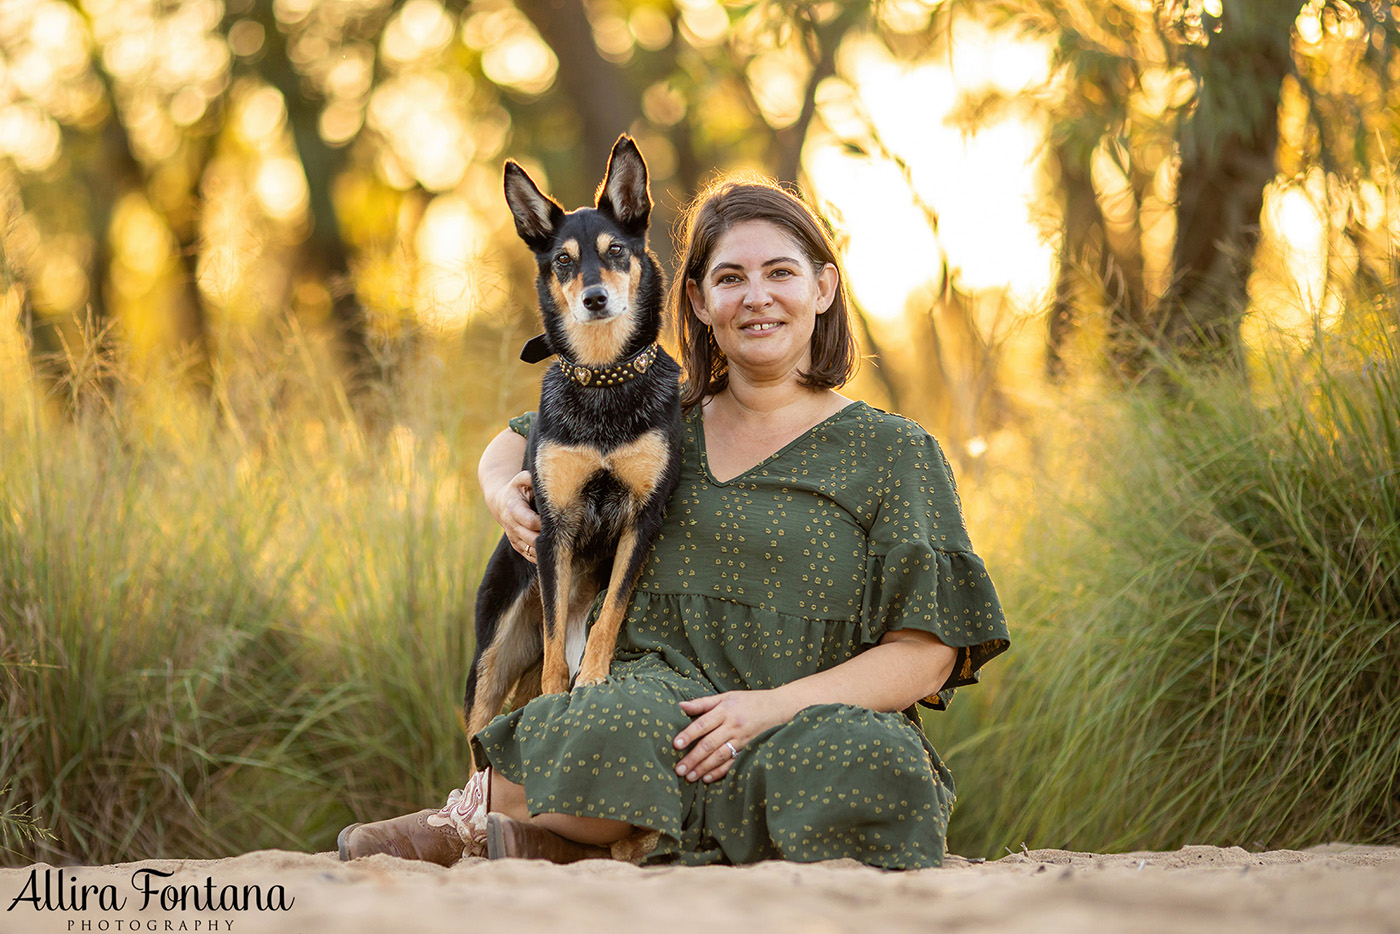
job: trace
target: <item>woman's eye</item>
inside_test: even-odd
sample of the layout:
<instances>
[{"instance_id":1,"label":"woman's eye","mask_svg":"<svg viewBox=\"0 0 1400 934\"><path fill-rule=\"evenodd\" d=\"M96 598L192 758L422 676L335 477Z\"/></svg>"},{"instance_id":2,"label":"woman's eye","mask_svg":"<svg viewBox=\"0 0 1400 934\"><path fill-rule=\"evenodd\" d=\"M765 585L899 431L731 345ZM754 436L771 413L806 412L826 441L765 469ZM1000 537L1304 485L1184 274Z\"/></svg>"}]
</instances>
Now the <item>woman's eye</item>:
<instances>
[{"instance_id":1,"label":"woman's eye","mask_svg":"<svg viewBox=\"0 0 1400 934\"><path fill-rule=\"evenodd\" d=\"M773 270L772 276L778 278L785 278L792 275L792 271L784 268L778 268L778 269Z\"/></svg>"}]
</instances>

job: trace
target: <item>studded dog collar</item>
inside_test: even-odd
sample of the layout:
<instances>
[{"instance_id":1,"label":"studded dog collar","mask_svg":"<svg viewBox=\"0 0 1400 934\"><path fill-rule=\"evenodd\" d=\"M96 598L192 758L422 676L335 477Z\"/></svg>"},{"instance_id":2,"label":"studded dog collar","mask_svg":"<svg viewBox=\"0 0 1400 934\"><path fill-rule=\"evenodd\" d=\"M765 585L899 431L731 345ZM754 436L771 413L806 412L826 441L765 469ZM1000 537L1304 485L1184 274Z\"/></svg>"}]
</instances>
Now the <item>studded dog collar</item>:
<instances>
[{"instance_id":1,"label":"studded dog collar","mask_svg":"<svg viewBox=\"0 0 1400 934\"><path fill-rule=\"evenodd\" d=\"M621 385L646 372L655 360L660 350L658 343L653 343L628 359L621 362L605 366L595 367L573 362L560 354L556 365L564 375L577 385L596 388Z\"/></svg>"}]
</instances>

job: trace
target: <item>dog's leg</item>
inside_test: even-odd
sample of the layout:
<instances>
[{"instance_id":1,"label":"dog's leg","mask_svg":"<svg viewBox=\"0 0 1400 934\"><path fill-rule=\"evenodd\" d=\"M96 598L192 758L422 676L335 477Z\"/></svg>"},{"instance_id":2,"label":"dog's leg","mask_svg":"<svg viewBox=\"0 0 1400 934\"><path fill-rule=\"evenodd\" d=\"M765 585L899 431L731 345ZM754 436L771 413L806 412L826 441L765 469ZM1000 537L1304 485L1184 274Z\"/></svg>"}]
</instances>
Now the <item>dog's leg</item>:
<instances>
[{"instance_id":1,"label":"dog's leg","mask_svg":"<svg viewBox=\"0 0 1400 934\"><path fill-rule=\"evenodd\" d=\"M582 662L582 658L585 650L590 612L600 586L594 579L595 570L589 569L577 568L573 578L565 643L571 681L576 675Z\"/></svg>"},{"instance_id":2,"label":"dog's leg","mask_svg":"<svg viewBox=\"0 0 1400 934\"><path fill-rule=\"evenodd\" d=\"M576 684L585 685L600 683L607 676L624 613L646 557L646 548L639 547L640 541L636 528L629 528L620 538L603 607L589 632L585 651Z\"/></svg>"},{"instance_id":3,"label":"dog's leg","mask_svg":"<svg viewBox=\"0 0 1400 934\"><path fill-rule=\"evenodd\" d=\"M569 690L569 670L566 650L569 598L572 574L573 552L571 543L556 540L551 547L542 548L539 553L542 596L547 591L548 595L544 601L543 665L541 683L543 693L563 693Z\"/></svg>"},{"instance_id":4,"label":"dog's leg","mask_svg":"<svg viewBox=\"0 0 1400 934\"><path fill-rule=\"evenodd\" d=\"M638 508L629 527L620 536L604 606L589 633L583 661L575 684L597 684L606 677L625 610L661 523L666 501L673 489L678 463L678 450L662 429L654 429L609 453L607 465L630 492Z\"/></svg>"},{"instance_id":5,"label":"dog's leg","mask_svg":"<svg viewBox=\"0 0 1400 934\"><path fill-rule=\"evenodd\" d=\"M567 518L589 480L602 467L602 456L596 448L541 441L535 456L535 488L544 527L536 543L542 595L545 610L544 659L542 690L546 693L561 693L569 690L569 672L566 647L568 613L577 526Z\"/></svg>"},{"instance_id":6,"label":"dog's leg","mask_svg":"<svg viewBox=\"0 0 1400 934\"><path fill-rule=\"evenodd\" d=\"M500 672L495 647L516 640L520 614L527 609L532 631L525 637L539 650L538 622L540 615L535 569L513 549L504 535L489 560L477 597L475 609L475 646L463 703L463 728L478 728L498 712L501 700L500 678L514 679L519 672Z\"/></svg>"},{"instance_id":7,"label":"dog's leg","mask_svg":"<svg viewBox=\"0 0 1400 934\"><path fill-rule=\"evenodd\" d=\"M537 697L541 696L542 690L542 658L537 658L533 664L524 671L516 682L507 698L507 702L512 709L518 709Z\"/></svg>"},{"instance_id":8,"label":"dog's leg","mask_svg":"<svg viewBox=\"0 0 1400 934\"><path fill-rule=\"evenodd\" d=\"M499 713L508 691L539 656L541 649L541 616L539 603L532 588L521 593L503 615L496 628L496 636L481 654L476 669L477 673L468 721L468 732L472 735Z\"/></svg>"},{"instance_id":9,"label":"dog's leg","mask_svg":"<svg viewBox=\"0 0 1400 934\"><path fill-rule=\"evenodd\" d=\"M468 735L473 735L488 724L500 711L508 691L539 658L541 649L541 606L534 588L526 588L516 599L497 623L495 638L480 654L474 667L474 690L468 708L467 727Z\"/></svg>"}]
</instances>

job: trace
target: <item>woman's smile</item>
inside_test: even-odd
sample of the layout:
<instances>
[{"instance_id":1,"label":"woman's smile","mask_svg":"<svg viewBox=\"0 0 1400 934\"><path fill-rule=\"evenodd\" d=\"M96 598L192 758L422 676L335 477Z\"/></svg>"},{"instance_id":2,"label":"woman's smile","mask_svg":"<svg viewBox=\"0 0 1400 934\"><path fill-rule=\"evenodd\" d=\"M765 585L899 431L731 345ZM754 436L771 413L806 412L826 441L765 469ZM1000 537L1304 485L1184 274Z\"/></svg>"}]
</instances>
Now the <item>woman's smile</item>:
<instances>
[{"instance_id":1,"label":"woman's smile","mask_svg":"<svg viewBox=\"0 0 1400 934\"><path fill-rule=\"evenodd\" d=\"M768 321L764 322L752 322L741 326L741 330L757 334L762 334L770 332L782 326L781 322L773 321Z\"/></svg>"}]
</instances>

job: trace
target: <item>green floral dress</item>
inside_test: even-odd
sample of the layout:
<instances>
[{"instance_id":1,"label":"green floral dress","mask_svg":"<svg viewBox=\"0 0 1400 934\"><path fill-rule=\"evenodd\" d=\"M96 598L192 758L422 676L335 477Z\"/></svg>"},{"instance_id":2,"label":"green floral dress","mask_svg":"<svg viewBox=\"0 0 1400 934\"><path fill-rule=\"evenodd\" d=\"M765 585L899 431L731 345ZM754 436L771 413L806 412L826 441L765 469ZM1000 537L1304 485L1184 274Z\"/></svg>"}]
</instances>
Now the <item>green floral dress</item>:
<instances>
[{"instance_id":1,"label":"green floral dress","mask_svg":"<svg viewBox=\"0 0 1400 934\"><path fill-rule=\"evenodd\" d=\"M895 714L835 703L810 707L747 744L727 776L711 784L684 781L674 770L682 755L670 742L690 721L678 702L729 690L771 688L842 663L898 628L925 629L959 651L947 688L923 702L941 710L957 686L975 683L980 666L1010 644L1000 603L982 562L971 550L950 468L936 441L915 423L854 402L755 467L724 483L708 471L699 407L685 418L681 477L656 545L631 602L607 682L541 698L493 721L473 738L474 748L504 777L525 787L530 810L619 819L660 834L645 863L744 863L775 858L805 861L849 857L883 868L921 868L941 865L954 790L952 777L925 737L914 708ZM523 435L532 415L511 421Z\"/></svg>"}]
</instances>

